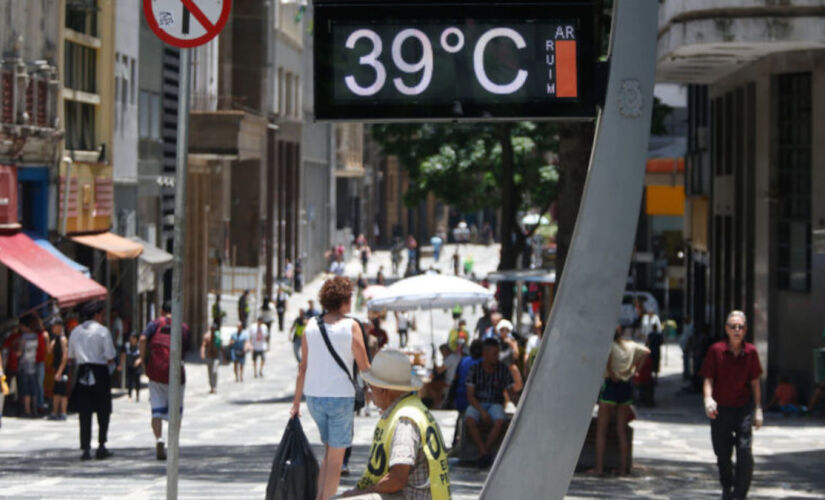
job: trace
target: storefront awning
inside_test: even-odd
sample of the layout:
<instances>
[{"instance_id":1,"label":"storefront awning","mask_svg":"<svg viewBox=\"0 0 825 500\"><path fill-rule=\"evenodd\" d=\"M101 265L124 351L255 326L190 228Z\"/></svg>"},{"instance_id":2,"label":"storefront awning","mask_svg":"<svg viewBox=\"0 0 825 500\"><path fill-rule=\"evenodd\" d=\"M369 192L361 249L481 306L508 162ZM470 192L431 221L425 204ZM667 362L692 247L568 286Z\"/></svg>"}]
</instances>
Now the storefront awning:
<instances>
[{"instance_id":1,"label":"storefront awning","mask_svg":"<svg viewBox=\"0 0 825 500\"><path fill-rule=\"evenodd\" d=\"M172 265L173 255L137 237L133 236L128 239L143 246L143 251L140 255L138 263L138 293L144 293L155 289L156 280L159 272L167 268Z\"/></svg>"},{"instance_id":2,"label":"storefront awning","mask_svg":"<svg viewBox=\"0 0 825 500\"><path fill-rule=\"evenodd\" d=\"M89 269L85 266L73 260L64 254L54 246L46 239L40 238L32 234L26 233L36 244L56 257L61 261L82 274L88 278L92 277L91 276Z\"/></svg>"},{"instance_id":3,"label":"storefront awning","mask_svg":"<svg viewBox=\"0 0 825 500\"><path fill-rule=\"evenodd\" d=\"M109 232L96 234L70 237L77 243L100 250L105 251L109 259L129 259L138 257L143 251L143 245L113 233Z\"/></svg>"},{"instance_id":4,"label":"storefront awning","mask_svg":"<svg viewBox=\"0 0 825 500\"><path fill-rule=\"evenodd\" d=\"M165 267L172 264L173 255L137 237L133 236L128 238L131 241L141 246L144 249L140 255L140 261L154 267Z\"/></svg>"},{"instance_id":5,"label":"storefront awning","mask_svg":"<svg viewBox=\"0 0 825 500\"><path fill-rule=\"evenodd\" d=\"M8 236L0 236L0 261L27 281L39 288L57 300L60 307L69 307L88 300L103 298L108 294L105 288L64 263L48 251L39 246L30 238L24 234L19 233Z\"/></svg>"}]
</instances>

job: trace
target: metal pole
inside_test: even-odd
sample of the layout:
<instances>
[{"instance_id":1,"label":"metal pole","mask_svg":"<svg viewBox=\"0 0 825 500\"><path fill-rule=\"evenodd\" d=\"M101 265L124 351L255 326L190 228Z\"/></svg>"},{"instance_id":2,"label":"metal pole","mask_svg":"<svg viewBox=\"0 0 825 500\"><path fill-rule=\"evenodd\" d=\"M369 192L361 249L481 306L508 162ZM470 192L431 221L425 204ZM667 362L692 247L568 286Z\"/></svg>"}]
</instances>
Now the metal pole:
<instances>
[{"instance_id":1,"label":"metal pole","mask_svg":"<svg viewBox=\"0 0 825 500\"><path fill-rule=\"evenodd\" d=\"M188 142L189 108L190 56L189 49L180 49L180 68L177 134L175 199L174 210L174 247L172 297L172 326L170 351L168 448L167 465L167 500L176 500L178 495L179 438L181 419L182 392L181 387L182 328L183 308L183 296L186 190Z\"/></svg>"},{"instance_id":2,"label":"metal pole","mask_svg":"<svg viewBox=\"0 0 825 500\"><path fill-rule=\"evenodd\" d=\"M524 498L562 499L565 495L585 437L612 340L630 261L641 199L649 134L656 60L657 2L614 1L610 72L605 104L600 114L586 183L567 263L537 357L514 418L481 493L480 499ZM571 383L553 383L560 380L575 381Z\"/></svg>"}]
</instances>

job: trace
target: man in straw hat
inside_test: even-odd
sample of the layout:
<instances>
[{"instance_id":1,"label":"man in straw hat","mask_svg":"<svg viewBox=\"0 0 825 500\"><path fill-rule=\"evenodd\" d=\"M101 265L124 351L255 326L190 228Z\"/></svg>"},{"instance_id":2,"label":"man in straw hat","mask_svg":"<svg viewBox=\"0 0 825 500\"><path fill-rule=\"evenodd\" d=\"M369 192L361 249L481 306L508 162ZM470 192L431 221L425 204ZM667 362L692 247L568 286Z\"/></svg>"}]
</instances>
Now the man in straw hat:
<instances>
[{"instance_id":1,"label":"man in straw hat","mask_svg":"<svg viewBox=\"0 0 825 500\"><path fill-rule=\"evenodd\" d=\"M376 427L367 468L355 488L343 494L341 498L352 497L362 500L395 500L410 499L443 500L451 498L449 473L444 442L437 422L423 404L416 392L422 385L421 379L411 374L412 367L409 358L398 350L386 349L377 354L369 370L360 374L371 388L375 404L384 411Z\"/></svg>"}]
</instances>

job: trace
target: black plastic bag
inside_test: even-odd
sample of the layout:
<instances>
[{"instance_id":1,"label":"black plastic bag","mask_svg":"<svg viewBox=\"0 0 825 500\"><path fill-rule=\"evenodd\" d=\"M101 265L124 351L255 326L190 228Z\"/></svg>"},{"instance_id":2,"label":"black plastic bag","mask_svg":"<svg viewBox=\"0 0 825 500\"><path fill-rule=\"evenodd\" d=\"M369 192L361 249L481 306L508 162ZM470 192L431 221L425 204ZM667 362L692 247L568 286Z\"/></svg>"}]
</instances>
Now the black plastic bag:
<instances>
[{"instance_id":1,"label":"black plastic bag","mask_svg":"<svg viewBox=\"0 0 825 500\"><path fill-rule=\"evenodd\" d=\"M288 423L277 450L273 463L267 487L266 500L311 500L316 497L319 466L311 447L303 431L300 421L297 417L292 417Z\"/></svg>"}]
</instances>

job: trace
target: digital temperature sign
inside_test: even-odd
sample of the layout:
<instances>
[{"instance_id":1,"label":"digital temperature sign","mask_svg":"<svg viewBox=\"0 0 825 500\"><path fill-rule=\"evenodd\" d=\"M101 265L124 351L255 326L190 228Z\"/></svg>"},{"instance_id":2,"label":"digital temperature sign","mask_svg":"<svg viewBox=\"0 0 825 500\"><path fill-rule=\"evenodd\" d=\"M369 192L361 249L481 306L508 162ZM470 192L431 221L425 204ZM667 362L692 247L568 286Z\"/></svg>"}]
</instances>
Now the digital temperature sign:
<instances>
[{"instance_id":1,"label":"digital temperature sign","mask_svg":"<svg viewBox=\"0 0 825 500\"><path fill-rule=\"evenodd\" d=\"M417 120L486 120L532 118L587 118L595 115L594 82L594 57L592 47L592 6L589 2L531 3L375 3L366 1L347 3L316 3L314 33L315 91L316 118L322 120L382 121Z\"/></svg>"}]
</instances>

